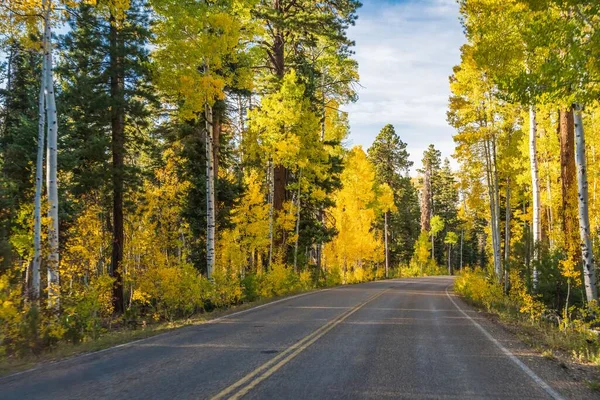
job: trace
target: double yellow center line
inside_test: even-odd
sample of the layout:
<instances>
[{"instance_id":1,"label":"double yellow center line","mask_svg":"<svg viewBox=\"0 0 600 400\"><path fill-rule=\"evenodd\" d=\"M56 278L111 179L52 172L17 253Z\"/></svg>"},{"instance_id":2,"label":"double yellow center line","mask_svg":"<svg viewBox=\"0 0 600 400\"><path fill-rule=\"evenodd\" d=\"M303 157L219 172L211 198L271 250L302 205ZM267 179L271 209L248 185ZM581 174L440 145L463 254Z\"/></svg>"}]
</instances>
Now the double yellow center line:
<instances>
[{"instance_id":1,"label":"double yellow center line","mask_svg":"<svg viewBox=\"0 0 600 400\"><path fill-rule=\"evenodd\" d=\"M240 399L256 386L269 377L303 351L353 314L367 304L371 302L391 289L387 289L373 295L363 302L343 313L312 333L306 336L273 358L252 371L238 381L227 387L213 397L212 400L218 400L226 398L233 399Z\"/></svg>"}]
</instances>

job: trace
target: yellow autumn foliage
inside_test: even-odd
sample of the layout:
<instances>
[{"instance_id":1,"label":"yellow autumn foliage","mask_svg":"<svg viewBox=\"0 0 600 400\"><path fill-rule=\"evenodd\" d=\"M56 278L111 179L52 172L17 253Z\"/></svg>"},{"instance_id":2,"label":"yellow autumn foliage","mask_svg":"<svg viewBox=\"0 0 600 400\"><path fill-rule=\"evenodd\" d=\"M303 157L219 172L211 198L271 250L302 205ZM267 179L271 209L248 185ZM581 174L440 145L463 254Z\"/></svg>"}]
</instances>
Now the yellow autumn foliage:
<instances>
[{"instance_id":1,"label":"yellow autumn foliage","mask_svg":"<svg viewBox=\"0 0 600 400\"><path fill-rule=\"evenodd\" d=\"M526 287L525 282L517 271L512 271L510 275L511 288L507 295L504 294L502 286L489 277L482 270L476 271L466 268L461 275L457 277L454 283L454 290L478 306L483 306L488 312L507 312L519 315L532 322L539 321L545 310L543 303L528 291Z\"/></svg>"},{"instance_id":2,"label":"yellow autumn foliage","mask_svg":"<svg viewBox=\"0 0 600 400\"><path fill-rule=\"evenodd\" d=\"M325 264L329 267L336 267L343 271L343 279L347 282L357 282L372 279L373 275L368 270L384 259L383 244L380 232L375 231L373 227L376 219L377 211L392 207L389 203L392 197L386 194L381 198L377 197L378 186L375 180L375 170L361 147L355 147L349 153L346 160L346 167L341 177L342 187L335 195L336 206L329 211L338 233L336 237L325 246L324 255Z\"/></svg>"}]
</instances>

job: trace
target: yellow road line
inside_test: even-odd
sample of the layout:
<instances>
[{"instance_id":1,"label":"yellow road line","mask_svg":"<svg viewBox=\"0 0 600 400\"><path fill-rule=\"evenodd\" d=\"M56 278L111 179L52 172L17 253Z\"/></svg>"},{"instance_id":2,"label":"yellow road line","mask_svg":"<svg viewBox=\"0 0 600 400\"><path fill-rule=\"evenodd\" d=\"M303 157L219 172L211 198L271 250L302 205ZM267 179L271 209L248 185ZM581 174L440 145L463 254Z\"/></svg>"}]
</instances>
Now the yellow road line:
<instances>
[{"instance_id":1,"label":"yellow road line","mask_svg":"<svg viewBox=\"0 0 600 400\"><path fill-rule=\"evenodd\" d=\"M239 389L241 389L229 397L231 399L238 399L247 394L250 390L273 374L284 365L327 333L354 313L367 304L391 289L387 289L372 296L365 301L361 303L337 317L320 328L306 336L282 352L277 356L258 367L236 382L224 389L213 397L212 400L219 400L225 398L231 393Z\"/></svg>"}]
</instances>

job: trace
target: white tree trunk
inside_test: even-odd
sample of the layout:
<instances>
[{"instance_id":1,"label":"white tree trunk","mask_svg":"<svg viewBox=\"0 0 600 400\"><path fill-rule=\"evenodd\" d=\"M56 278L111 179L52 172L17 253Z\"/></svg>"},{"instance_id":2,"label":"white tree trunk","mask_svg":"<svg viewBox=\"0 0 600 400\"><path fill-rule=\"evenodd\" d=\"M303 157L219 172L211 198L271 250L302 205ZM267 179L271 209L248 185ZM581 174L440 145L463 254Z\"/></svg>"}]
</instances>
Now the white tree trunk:
<instances>
[{"instance_id":1,"label":"white tree trunk","mask_svg":"<svg viewBox=\"0 0 600 400\"><path fill-rule=\"evenodd\" d=\"M587 301L598 299L595 277L595 269L590 238L589 213L588 206L588 187L587 172L585 150L585 140L581 109L579 106L574 106L575 142L576 149L575 156L575 160L577 168L579 208L579 219L583 265L584 283Z\"/></svg>"},{"instance_id":2,"label":"white tree trunk","mask_svg":"<svg viewBox=\"0 0 600 400\"><path fill-rule=\"evenodd\" d=\"M484 147L486 160L486 174L488 186L488 193L490 202L491 232L494 267L494 272L499 282L501 278L501 260L500 256L499 227L498 218L499 220L498 209L496 204L497 198L497 185L495 182L494 163L492 155L491 144L487 139L484 143Z\"/></svg>"},{"instance_id":3,"label":"white tree trunk","mask_svg":"<svg viewBox=\"0 0 600 400\"><path fill-rule=\"evenodd\" d=\"M45 141L46 110L45 106L46 88L46 60L45 55L47 50L45 35L43 35L42 42L42 50L43 54L42 61L42 73L40 83L40 88L38 106L38 132L36 168L36 179L34 207L34 255L32 265L32 280L31 297L33 301L38 301L41 291L41 281L40 277L41 259L41 204L43 185L43 169Z\"/></svg>"},{"instance_id":4,"label":"white tree trunk","mask_svg":"<svg viewBox=\"0 0 600 400\"><path fill-rule=\"evenodd\" d=\"M59 262L59 227L58 204L57 161L57 148L58 126L57 113L54 90L53 69L53 53L51 37L52 33L50 19L50 12L52 7L51 0L43 0L44 14L44 28L45 26L44 39L46 43L45 63L46 61L47 121L47 176L48 204L49 230L48 289L48 306L51 308L58 308L60 299Z\"/></svg>"},{"instance_id":5,"label":"white tree trunk","mask_svg":"<svg viewBox=\"0 0 600 400\"><path fill-rule=\"evenodd\" d=\"M205 106L206 138L206 187L207 209L207 237L206 241L207 251L207 276L210 280L213 274L215 262L215 228L216 224L215 217L215 186L214 165L213 142L213 111L211 106L207 103Z\"/></svg>"},{"instance_id":6,"label":"white tree trunk","mask_svg":"<svg viewBox=\"0 0 600 400\"><path fill-rule=\"evenodd\" d=\"M598 218L599 218L597 210L597 174L593 174L592 203L592 213L594 216L596 230L598 230ZM595 166L596 164L596 147L592 144L591 148L592 150L592 161ZM592 235L592 248L594 248L597 235Z\"/></svg>"},{"instance_id":7,"label":"white tree trunk","mask_svg":"<svg viewBox=\"0 0 600 400\"><path fill-rule=\"evenodd\" d=\"M499 182L497 166L496 145L496 140L494 136L492 139L491 147L492 153L491 152L493 173L493 180L494 184L493 189L495 212L495 217L494 222L496 226L495 233L496 237L495 262L496 270L499 280L501 280L502 272L501 236L501 230L500 225L501 221L500 216Z\"/></svg>"},{"instance_id":8,"label":"white tree trunk","mask_svg":"<svg viewBox=\"0 0 600 400\"><path fill-rule=\"evenodd\" d=\"M539 249L541 238L540 198L539 179L536 145L537 126L535 105L530 105L530 110L529 114L530 118L530 136L529 141L530 159L530 163L532 182L533 212L532 230L533 232L534 259L533 276L533 284L534 290L538 285L538 274L536 262L539 262Z\"/></svg>"},{"instance_id":9,"label":"white tree trunk","mask_svg":"<svg viewBox=\"0 0 600 400\"><path fill-rule=\"evenodd\" d=\"M499 216L497 204L496 191L497 189L495 185L492 188L492 196L493 200L491 206L493 210L492 213L492 242L493 248L494 270L497 277L499 282L502 276L501 253L501 247L499 231L500 231L499 224Z\"/></svg>"}]
</instances>

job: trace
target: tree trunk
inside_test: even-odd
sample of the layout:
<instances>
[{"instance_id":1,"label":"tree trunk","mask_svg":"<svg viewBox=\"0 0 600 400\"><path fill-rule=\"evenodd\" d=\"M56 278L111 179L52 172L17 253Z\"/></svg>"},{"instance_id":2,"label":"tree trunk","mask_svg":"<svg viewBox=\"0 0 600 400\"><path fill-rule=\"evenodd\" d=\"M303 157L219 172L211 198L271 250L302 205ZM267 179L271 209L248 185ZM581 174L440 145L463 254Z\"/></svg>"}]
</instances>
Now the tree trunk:
<instances>
[{"instance_id":1,"label":"tree trunk","mask_svg":"<svg viewBox=\"0 0 600 400\"><path fill-rule=\"evenodd\" d=\"M494 136L491 143L491 151L493 174L493 179L494 185L493 192L494 196L495 216L494 222L496 226L495 232L496 236L496 250L495 258L497 261L496 265L498 269L499 275L499 280L501 280L502 268L501 242L500 213L499 181L497 165L496 144L496 140Z\"/></svg>"},{"instance_id":2,"label":"tree trunk","mask_svg":"<svg viewBox=\"0 0 600 400\"><path fill-rule=\"evenodd\" d=\"M388 236L388 213L390 212L385 212L384 215L384 234L385 256L385 278L388 279L389 277L389 257Z\"/></svg>"},{"instance_id":3,"label":"tree trunk","mask_svg":"<svg viewBox=\"0 0 600 400\"><path fill-rule=\"evenodd\" d=\"M124 245L124 223L123 206L124 184L124 163L125 143L124 130L125 126L124 119L124 81L122 52L123 42L117 24L121 23L111 13L110 18L110 60L111 74L110 79L111 113L112 148L113 219L111 275L114 279L113 292L113 306L115 312L120 313L124 312L124 300L122 268Z\"/></svg>"},{"instance_id":4,"label":"tree trunk","mask_svg":"<svg viewBox=\"0 0 600 400\"><path fill-rule=\"evenodd\" d=\"M205 145L206 153L206 188L207 210L207 230L206 241L207 251L206 255L207 267L207 276L210 280L213 274L215 262L215 228L216 224L215 217L215 169L213 149L213 134L214 130L213 121L213 109L207 102L205 105L205 135L206 141Z\"/></svg>"},{"instance_id":5,"label":"tree trunk","mask_svg":"<svg viewBox=\"0 0 600 400\"><path fill-rule=\"evenodd\" d=\"M41 231L42 227L41 220L41 203L43 187L43 171L45 138L46 116L46 78L47 70L45 56L42 61L42 73L40 83L40 88L38 106L38 133L36 167L36 179L34 209L34 255L31 274L32 285L30 295L31 300L35 302L39 299L41 288L40 282L41 258ZM42 41L42 51L44 55L48 51L44 34Z\"/></svg>"},{"instance_id":6,"label":"tree trunk","mask_svg":"<svg viewBox=\"0 0 600 400\"><path fill-rule=\"evenodd\" d=\"M552 206L553 202L551 187L550 172L550 168L551 167L547 166L546 183L546 188L548 195L548 202L549 206L547 207L548 211L548 223L549 229L548 227L549 233L549 246L552 251L555 247L553 238L551 233L554 231L554 219Z\"/></svg>"},{"instance_id":7,"label":"tree trunk","mask_svg":"<svg viewBox=\"0 0 600 400\"><path fill-rule=\"evenodd\" d=\"M283 205L286 199L286 190L287 172L287 168L281 165L274 166L273 176L274 186L274 194L273 196L274 210L279 211L283 209Z\"/></svg>"},{"instance_id":8,"label":"tree trunk","mask_svg":"<svg viewBox=\"0 0 600 400\"><path fill-rule=\"evenodd\" d=\"M485 267L485 248L487 239L485 233L485 232L478 234L479 248L479 266L482 271Z\"/></svg>"},{"instance_id":9,"label":"tree trunk","mask_svg":"<svg viewBox=\"0 0 600 400\"><path fill-rule=\"evenodd\" d=\"M564 245L570 257L576 257L576 245L579 241L578 233L577 210L577 187L576 180L577 172L575 162L575 132L573 111L569 109L561 109L559 113L560 164L561 166L561 187L562 201L561 205L562 217L561 223L565 241Z\"/></svg>"},{"instance_id":10,"label":"tree trunk","mask_svg":"<svg viewBox=\"0 0 600 400\"><path fill-rule=\"evenodd\" d=\"M530 161L532 184L532 195L533 217L532 225L533 233L534 258L533 277L533 284L534 290L538 285L538 277L537 264L539 261L539 248L541 240L540 200L539 179L536 147L537 131L536 110L534 105L530 105L530 136L529 141Z\"/></svg>"},{"instance_id":11,"label":"tree trunk","mask_svg":"<svg viewBox=\"0 0 600 400\"><path fill-rule=\"evenodd\" d=\"M58 127L57 112L55 100L53 73L53 53L51 35L50 12L52 8L51 0L44 0L43 3L45 18L45 37L46 49L45 58L46 66L47 120L47 179L49 230L48 236L49 240L48 279L48 307L57 309L60 304L59 256L59 226L58 203L57 162L57 143Z\"/></svg>"},{"instance_id":12,"label":"tree trunk","mask_svg":"<svg viewBox=\"0 0 600 400\"><path fill-rule=\"evenodd\" d=\"M509 270L510 248L510 239L511 233L510 229L511 209L511 202L510 197L511 193L510 188L510 178L507 178L506 183L506 201L505 224L505 249L504 260L504 279L505 293L508 289L509 279Z\"/></svg>"},{"instance_id":13,"label":"tree trunk","mask_svg":"<svg viewBox=\"0 0 600 400\"><path fill-rule=\"evenodd\" d=\"M575 140L576 145L575 160L577 168L578 187L579 209L580 242L583 261L583 270L585 291L588 302L594 300L598 299L595 276L595 269L590 238L590 233L588 203L588 189L587 172L585 152L585 143L584 130L581 112L581 108L575 105L574 110Z\"/></svg>"},{"instance_id":14,"label":"tree trunk","mask_svg":"<svg viewBox=\"0 0 600 400\"><path fill-rule=\"evenodd\" d=\"M273 66L274 71L279 79L283 79L285 72L285 43L284 34L279 26L276 26L273 31L273 44L271 50L271 59ZM273 0L273 8L276 13L278 17L282 17L285 11L284 10L280 0Z\"/></svg>"},{"instance_id":15,"label":"tree trunk","mask_svg":"<svg viewBox=\"0 0 600 400\"><path fill-rule=\"evenodd\" d=\"M284 34L279 28L275 28L272 48L271 50L273 67L278 79L282 81L285 75L285 43ZM273 206L275 211L281 211L286 198L286 189L288 181L288 169L281 165L275 165L274 170L273 179L274 185ZM284 11L280 0L273 0L273 8L280 17L284 12ZM286 240L283 236L278 241L280 245Z\"/></svg>"},{"instance_id":16,"label":"tree trunk","mask_svg":"<svg viewBox=\"0 0 600 400\"><path fill-rule=\"evenodd\" d=\"M494 272L499 282L501 278L500 246L498 232L499 228L498 220L499 216L497 213L498 208L496 203L497 199L496 193L497 187L495 180L494 168L490 141L486 139L484 146L486 161L486 172L489 200L490 198L490 215L491 219L490 223L491 227L492 244L494 267Z\"/></svg>"},{"instance_id":17,"label":"tree trunk","mask_svg":"<svg viewBox=\"0 0 600 400\"><path fill-rule=\"evenodd\" d=\"M597 173L593 174L592 201L592 215L594 215L595 226L596 228L596 232L598 232L598 218L599 218L597 210ZM596 147L593 143L591 147L592 153L592 163L596 166ZM596 237L597 239L597 234L592 236L592 247L594 249Z\"/></svg>"}]
</instances>

